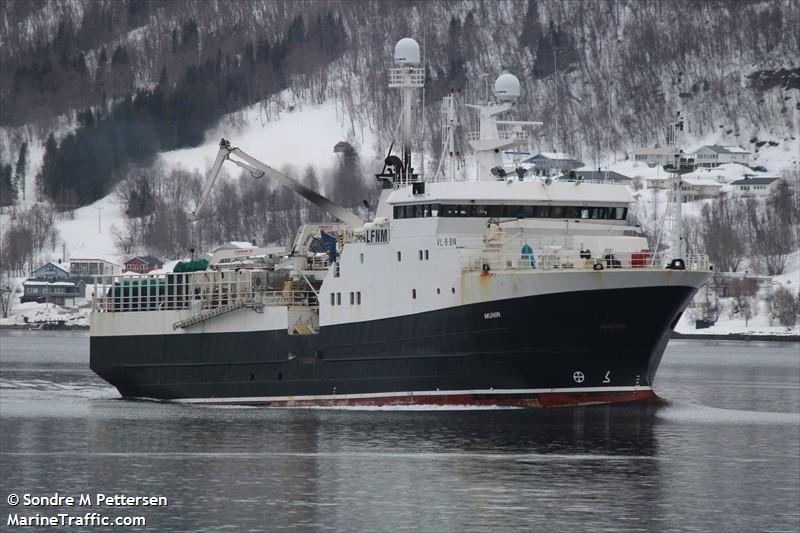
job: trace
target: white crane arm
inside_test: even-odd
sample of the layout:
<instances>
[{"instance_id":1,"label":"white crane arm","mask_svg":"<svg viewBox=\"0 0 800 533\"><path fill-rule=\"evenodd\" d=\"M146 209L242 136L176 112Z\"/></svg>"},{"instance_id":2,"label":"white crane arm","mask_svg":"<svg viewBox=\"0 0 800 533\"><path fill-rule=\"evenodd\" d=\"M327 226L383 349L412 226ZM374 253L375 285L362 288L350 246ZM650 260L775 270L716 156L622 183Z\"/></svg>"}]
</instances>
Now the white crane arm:
<instances>
[{"instance_id":1,"label":"white crane arm","mask_svg":"<svg viewBox=\"0 0 800 533\"><path fill-rule=\"evenodd\" d=\"M211 190L218 176L223 163L229 156L231 148L229 142L224 139L222 139L220 143L220 147L214 163L206 180L205 186L192 214L193 219L196 221L202 208L207 200Z\"/></svg>"},{"instance_id":2,"label":"white crane arm","mask_svg":"<svg viewBox=\"0 0 800 533\"><path fill-rule=\"evenodd\" d=\"M339 205L290 177L254 158L237 147L232 147L227 140L222 139L220 143L220 150L210 173L194 214L195 218L205 202L222 165L226 159L237 165L250 171L256 179L266 175L275 180L282 185L295 192L329 213L342 222L354 228L358 228L364 226L364 221L350 210ZM234 160L230 155L235 155L245 162Z\"/></svg>"},{"instance_id":3,"label":"white crane arm","mask_svg":"<svg viewBox=\"0 0 800 533\"><path fill-rule=\"evenodd\" d=\"M295 192L329 213L337 219L354 228L358 228L364 226L364 221L350 210L343 207L337 204L313 190L305 186L296 180L259 161L238 148L233 148L231 152L245 161L251 166L279 182L282 185Z\"/></svg>"}]
</instances>

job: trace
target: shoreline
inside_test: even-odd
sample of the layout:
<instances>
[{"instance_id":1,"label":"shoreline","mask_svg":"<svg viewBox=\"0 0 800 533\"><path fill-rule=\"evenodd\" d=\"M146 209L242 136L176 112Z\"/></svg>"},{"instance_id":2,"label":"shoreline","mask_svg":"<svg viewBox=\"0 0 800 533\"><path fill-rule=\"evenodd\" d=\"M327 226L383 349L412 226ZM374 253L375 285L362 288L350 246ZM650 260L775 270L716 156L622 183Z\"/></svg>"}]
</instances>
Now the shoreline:
<instances>
[{"instance_id":1,"label":"shoreline","mask_svg":"<svg viewBox=\"0 0 800 533\"><path fill-rule=\"evenodd\" d=\"M800 342L800 335L779 335L730 333L728 334L688 334L673 332L670 339L683 340L717 340L740 341L749 341L794 342Z\"/></svg>"},{"instance_id":2,"label":"shoreline","mask_svg":"<svg viewBox=\"0 0 800 533\"><path fill-rule=\"evenodd\" d=\"M54 328L34 328L29 324L25 324L21 325L17 324L0 324L0 330L10 330L33 331L68 331L89 330L89 326L75 325L66 325L62 327Z\"/></svg>"},{"instance_id":3,"label":"shoreline","mask_svg":"<svg viewBox=\"0 0 800 533\"><path fill-rule=\"evenodd\" d=\"M780 335L732 333L726 334L688 334L673 332L670 339L683 340L713 340L742 341L752 342L755 341L784 342L800 342L800 335ZM33 328L29 325L22 325L13 324L9 325L0 325L0 330L53 331L89 331L89 326L73 325L49 329L43 328L41 329Z\"/></svg>"}]
</instances>

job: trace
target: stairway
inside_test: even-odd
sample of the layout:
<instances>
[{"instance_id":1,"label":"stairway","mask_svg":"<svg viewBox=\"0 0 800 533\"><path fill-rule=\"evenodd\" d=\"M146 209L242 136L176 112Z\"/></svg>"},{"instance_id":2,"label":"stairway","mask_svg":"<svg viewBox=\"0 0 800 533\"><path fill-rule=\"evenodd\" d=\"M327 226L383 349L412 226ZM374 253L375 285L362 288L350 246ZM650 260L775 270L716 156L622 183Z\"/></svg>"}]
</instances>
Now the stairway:
<instances>
[{"instance_id":1,"label":"stairway","mask_svg":"<svg viewBox=\"0 0 800 533\"><path fill-rule=\"evenodd\" d=\"M202 311L187 318L174 323L173 326L173 330L182 329L217 317L245 307L251 307L258 311L258 308L262 306L251 301L240 301L233 304L225 305L212 309L206 311Z\"/></svg>"}]
</instances>

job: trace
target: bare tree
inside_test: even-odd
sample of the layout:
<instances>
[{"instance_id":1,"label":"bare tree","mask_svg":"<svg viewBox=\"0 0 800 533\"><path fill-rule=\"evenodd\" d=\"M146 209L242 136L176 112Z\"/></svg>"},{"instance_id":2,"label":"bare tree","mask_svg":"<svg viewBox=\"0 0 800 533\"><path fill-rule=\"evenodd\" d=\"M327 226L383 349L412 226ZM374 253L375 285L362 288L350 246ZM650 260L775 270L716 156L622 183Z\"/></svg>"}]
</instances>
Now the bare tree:
<instances>
[{"instance_id":1,"label":"bare tree","mask_svg":"<svg viewBox=\"0 0 800 533\"><path fill-rule=\"evenodd\" d=\"M796 325L800 316L800 293L794 294L787 288L780 286L771 293L768 300L772 313L772 317L778 321L783 326L791 327Z\"/></svg>"},{"instance_id":2,"label":"bare tree","mask_svg":"<svg viewBox=\"0 0 800 533\"><path fill-rule=\"evenodd\" d=\"M7 318L12 311L18 294L20 292L19 287L13 277L7 272L2 272L0 275L0 314L2 314L2 318Z\"/></svg>"},{"instance_id":3,"label":"bare tree","mask_svg":"<svg viewBox=\"0 0 800 533\"><path fill-rule=\"evenodd\" d=\"M707 254L719 272L736 272L746 255L745 241L742 237L741 214L736 203L726 196L722 195L710 203L704 205L701 212L702 238Z\"/></svg>"}]
</instances>

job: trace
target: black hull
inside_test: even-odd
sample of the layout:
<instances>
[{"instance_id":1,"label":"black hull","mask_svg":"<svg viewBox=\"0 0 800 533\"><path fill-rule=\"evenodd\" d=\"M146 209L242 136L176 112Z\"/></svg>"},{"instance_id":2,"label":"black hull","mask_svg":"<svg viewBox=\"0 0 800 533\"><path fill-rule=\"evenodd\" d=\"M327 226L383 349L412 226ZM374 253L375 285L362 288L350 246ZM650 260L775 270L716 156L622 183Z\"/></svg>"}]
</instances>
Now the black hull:
<instances>
[{"instance_id":1,"label":"black hull","mask_svg":"<svg viewBox=\"0 0 800 533\"><path fill-rule=\"evenodd\" d=\"M696 289L692 287L651 287L594 291L571 292L482 303L369 322L323 327L317 335L288 335L286 331L91 337L91 370L118 388L123 397L218 401L236 403L286 404L323 403L335 404L420 403L420 395L432 403L504 403L522 405L555 405L633 400L649 397L654 377L674 325Z\"/></svg>"}]
</instances>

